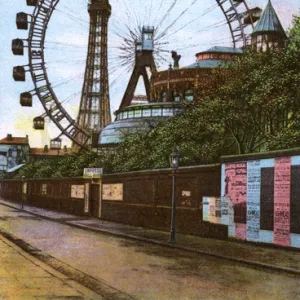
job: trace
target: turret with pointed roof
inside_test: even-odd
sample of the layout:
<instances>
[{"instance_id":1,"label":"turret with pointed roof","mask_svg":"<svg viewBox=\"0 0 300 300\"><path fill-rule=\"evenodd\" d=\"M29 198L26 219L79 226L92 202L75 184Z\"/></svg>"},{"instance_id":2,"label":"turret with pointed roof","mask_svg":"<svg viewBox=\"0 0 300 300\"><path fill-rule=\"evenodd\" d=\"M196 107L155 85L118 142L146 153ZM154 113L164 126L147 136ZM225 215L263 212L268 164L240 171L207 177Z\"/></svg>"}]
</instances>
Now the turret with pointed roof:
<instances>
[{"instance_id":1,"label":"turret with pointed roof","mask_svg":"<svg viewBox=\"0 0 300 300\"><path fill-rule=\"evenodd\" d=\"M285 41L287 38L285 31L271 2L271 0L269 0L267 5L261 17L257 23L253 31L252 36L252 45L259 51L264 51L272 49L280 49L284 48Z\"/></svg>"}]
</instances>

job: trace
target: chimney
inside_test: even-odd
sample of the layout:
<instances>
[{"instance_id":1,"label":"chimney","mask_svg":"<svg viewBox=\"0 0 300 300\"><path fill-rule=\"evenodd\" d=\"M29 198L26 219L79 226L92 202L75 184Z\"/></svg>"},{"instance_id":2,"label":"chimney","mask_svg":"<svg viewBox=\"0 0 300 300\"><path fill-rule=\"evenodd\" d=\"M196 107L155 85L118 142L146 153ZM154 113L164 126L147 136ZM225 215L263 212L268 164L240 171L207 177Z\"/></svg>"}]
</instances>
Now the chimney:
<instances>
[{"instance_id":1,"label":"chimney","mask_svg":"<svg viewBox=\"0 0 300 300\"><path fill-rule=\"evenodd\" d=\"M7 139L8 141L12 141L12 134L7 134Z\"/></svg>"},{"instance_id":2,"label":"chimney","mask_svg":"<svg viewBox=\"0 0 300 300\"><path fill-rule=\"evenodd\" d=\"M49 145L45 145L44 148L44 152L47 153L49 151L48 146Z\"/></svg>"}]
</instances>

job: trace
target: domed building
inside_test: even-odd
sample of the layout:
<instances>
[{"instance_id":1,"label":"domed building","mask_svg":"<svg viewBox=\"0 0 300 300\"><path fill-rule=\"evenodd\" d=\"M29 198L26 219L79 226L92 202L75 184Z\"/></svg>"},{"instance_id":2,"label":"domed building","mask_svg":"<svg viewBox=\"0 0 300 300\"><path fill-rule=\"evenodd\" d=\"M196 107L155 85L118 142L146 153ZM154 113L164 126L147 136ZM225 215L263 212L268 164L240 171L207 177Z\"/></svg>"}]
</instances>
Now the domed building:
<instances>
[{"instance_id":1,"label":"domed building","mask_svg":"<svg viewBox=\"0 0 300 300\"><path fill-rule=\"evenodd\" d=\"M243 55L244 50L236 48L218 46L212 47L203 52L196 53L196 62L184 67L179 68L179 60L182 57L172 50L172 57L174 60L174 65L163 71L157 72L153 56L153 50L154 46L153 39L154 27L143 27L142 41L136 43L136 57L134 69L118 111L115 112L116 117L115 122L110 123L101 133L98 141L99 147L106 147L119 144L128 135L138 133L146 132L154 128L161 122L165 122L171 117L182 113L184 108L183 104L189 102L197 102L210 91L219 84L217 80L216 70L227 70L226 63L234 61ZM277 15L270 1L268 3L261 17L258 21L253 31L252 35L251 46L258 51L263 51L274 49L283 48L286 37L286 35ZM133 96L140 75L143 77L147 96ZM149 67L152 73L151 79L147 77L146 67Z\"/></svg>"},{"instance_id":2,"label":"domed building","mask_svg":"<svg viewBox=\"0 0 300 300\"><path fill-rule=\"evenodd\" d=\"M149 103L145 104L134 104L124 108L122 108L115 112L116 117L114 122L108 124L105 128L101 133L99 137L99 144L103 146L111 147L123 141L126 136L133 134L139 133L143 133L155 128L159 123L167 121L170 118L181 113L183 109L180 103L172 104L174 103Z\"/></svg>"},{"instance_id":3,"label":"domed building","mask_svg":"<svg viewBox=\"0 0 300 300\"><path fill-rule=\"evenodd\" d=\"M133 89L130 83L129 83L121 104L119 109L115 113L115 121L107 125L104 130L100 133L98 143L100 147L112 147L117 145L124 140L126 136L137 133L144 133L156 127L159 123L167 121L170 118L183 112L183 103L197 101L197 97L199 89L203 92L215 82L215 75L214 71L223 63L227 61L231 61L239 57L244 52L240 49L225 47L214 47L196 54L196 62L188 66L181 68L173 68L171 67L167 70L159 72L153 72L148 90L150 91L150 97L141 95L130 97L126 97ZM146 91L147 87L145 82Z\"/></svg>"}]
</instances>

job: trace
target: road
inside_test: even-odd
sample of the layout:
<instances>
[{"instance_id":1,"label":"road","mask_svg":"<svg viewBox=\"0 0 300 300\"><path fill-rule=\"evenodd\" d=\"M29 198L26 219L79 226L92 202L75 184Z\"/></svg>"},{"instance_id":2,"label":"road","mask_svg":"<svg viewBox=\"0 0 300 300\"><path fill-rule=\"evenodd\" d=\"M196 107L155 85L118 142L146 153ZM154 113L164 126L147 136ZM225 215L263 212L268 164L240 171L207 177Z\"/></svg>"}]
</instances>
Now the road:
<instances>
[{"instance_id":1,"label":"road","mask_svg":"<svg viewBox=\"0 0 300 300\"><path fill-rule=\"evenodd\" d=\"M42 219L20 211L0 205L0 231L6 232L23 241L40 250L39 255L58 269L72 273L79 283L88 284L90 289L93 284L99 293L107 299L153 299L157 300L172 299L285 299L300 299L300 292L299 277L287 274L255 269L244 265L202 255L194 254L179 250L98 233L75 228L62 224Z\"/></svg>"}]
</instances>

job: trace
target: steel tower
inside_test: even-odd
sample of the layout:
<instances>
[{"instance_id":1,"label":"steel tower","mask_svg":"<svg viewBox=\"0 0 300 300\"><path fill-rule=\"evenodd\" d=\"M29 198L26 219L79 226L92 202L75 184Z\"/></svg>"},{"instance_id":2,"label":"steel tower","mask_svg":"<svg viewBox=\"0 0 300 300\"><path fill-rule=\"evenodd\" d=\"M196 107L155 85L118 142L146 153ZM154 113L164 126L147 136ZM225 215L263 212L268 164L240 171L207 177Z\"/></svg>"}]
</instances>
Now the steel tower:
<instances>
[{"instance_id":1,"label":"steel tower","mask_svg":"<svg viewBox=\"0 0 300 300\"><path fill-rule=\"evenodd\" d=\"M97 136L106 125L111 122L110 107L109 95L108 74L107 49L107 36L108 20L111 14L111 5L109 4L109 0L90 0L88 6L88 10L90 17L90 23L88 49L87 56L85 73L79 111L77 119L77 124L90 132L93 136ZM88 144L92 144L92 139L90 139Z\"/></svg>"}]
</instances>

